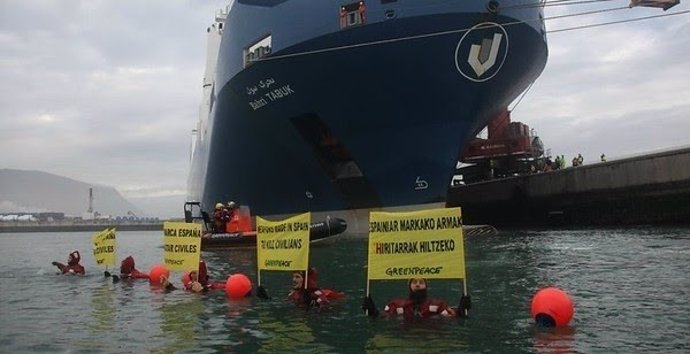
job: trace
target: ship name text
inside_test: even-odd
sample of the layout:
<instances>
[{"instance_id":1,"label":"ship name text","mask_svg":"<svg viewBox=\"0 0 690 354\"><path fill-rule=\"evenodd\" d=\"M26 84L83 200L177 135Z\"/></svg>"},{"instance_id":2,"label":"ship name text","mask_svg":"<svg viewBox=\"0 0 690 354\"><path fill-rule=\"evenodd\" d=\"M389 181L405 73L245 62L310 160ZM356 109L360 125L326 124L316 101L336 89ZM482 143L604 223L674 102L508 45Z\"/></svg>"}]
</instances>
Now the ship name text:
<instances>
[{"instance_id":1,"label":"ship name text","mask_svg":"<svg viewBox=\"0 0 690 354\"><path fill-rule=\"evenodd\" d=\"M255 111L271 103L286 97L295 93L295 91L287 84L269 91L265 93L260 97L249 102L250 107Z\"/></svg>"}]
</instances>

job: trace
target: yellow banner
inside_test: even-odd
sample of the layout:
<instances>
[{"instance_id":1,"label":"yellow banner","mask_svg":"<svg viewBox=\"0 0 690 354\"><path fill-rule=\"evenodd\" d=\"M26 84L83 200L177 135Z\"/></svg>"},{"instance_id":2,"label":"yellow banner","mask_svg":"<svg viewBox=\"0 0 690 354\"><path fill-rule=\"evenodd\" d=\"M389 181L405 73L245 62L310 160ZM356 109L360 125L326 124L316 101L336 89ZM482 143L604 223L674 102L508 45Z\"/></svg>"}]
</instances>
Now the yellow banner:
<instances>
[{"instance_id":1,"label":"yellow banner","mask_svg":"<svg viewBox=\"0 0 690 354\"><path fill-rule=\"evenodd\" d=\"M163 227L164 237L164 265L168 270L177 271L187 271L198 270L200 258L200 247L202 231L200 224L192 223L165 222Z\"/></svg>"},{"instance_id":2,"label":"yellow banner","mask_svg":"<svg viewBox=\"0 0 690 354\"><path fill-rule=\"evenodd\" d=\"M257 216L257 248L258 270L281 270L285 271L296 270L306 270L308 266L309 253L310 247L309 229L311 221L311 213L305 213L280 221L269 221Z\"/></svg>"},{"instance_id":3,"label":"yellow banner","mask_svg":"<svg viewBox=\"0 0 690 354\"><path fill-rule=\"evenodd\" d=\"M443 208L409 212L392 213L388 212L371 212L369 222L368 271L368 279L375 280L421 278L440 278L451 279L458 278L465 279L465 267L461 212L460 208Z\"/></svg>"},{"instance_id":4,"label":"yellow banner","mask_svg":"<svg viewBox=\"0 0 690 354\"><path fill-rule=\"evenodd\" d=\"M109 228L92 236L93 250L93 254L96 260L97 265L102 266L115 266L116 254L116 232L115 228Z\"/></svg>"}]
</instances>

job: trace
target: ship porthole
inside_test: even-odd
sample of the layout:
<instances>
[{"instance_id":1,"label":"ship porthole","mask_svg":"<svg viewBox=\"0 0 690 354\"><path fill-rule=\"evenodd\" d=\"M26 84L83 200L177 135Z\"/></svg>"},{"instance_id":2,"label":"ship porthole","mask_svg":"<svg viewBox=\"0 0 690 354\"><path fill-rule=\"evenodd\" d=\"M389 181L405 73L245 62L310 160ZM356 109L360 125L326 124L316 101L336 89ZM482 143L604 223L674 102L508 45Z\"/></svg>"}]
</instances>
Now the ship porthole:
<instances>
[{"instance_id":1,"label":"ship porthole","mask_svg":"<svg viewBox=\"0 0 690 354\"><path fill-rule=\"evenodd\" d=\"M492 0L488 2L486 6L489 13L496 14L499 12L499 7L500 5L498 1Z\"/></svg>"}]
</instances>

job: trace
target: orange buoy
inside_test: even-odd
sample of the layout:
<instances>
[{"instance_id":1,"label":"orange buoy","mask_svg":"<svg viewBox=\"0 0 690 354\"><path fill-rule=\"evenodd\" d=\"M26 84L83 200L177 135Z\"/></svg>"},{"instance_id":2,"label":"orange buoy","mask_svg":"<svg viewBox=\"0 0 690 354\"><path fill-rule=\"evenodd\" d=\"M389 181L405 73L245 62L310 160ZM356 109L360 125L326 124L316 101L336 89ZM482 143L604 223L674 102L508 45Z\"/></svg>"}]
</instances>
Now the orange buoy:
<instances>
[{"instance_id":1,"label":"orange buoy","mask_svg":"<svg viewBox=\"0 0 690 354\"><path fill-rule=\"evenodd\" d=\"M538 325L549 327L555 327L566 326L572 318L574 313L574 306L572 300L563 290L552 287L539 290L533 297L531 305L531 315Z\"/></svg>"},{"instance_id":2,"label":"orange buoy","mask_svg":"<svg viewBox=\"0 0 690 354\"><path fill-rule=\"evenodd\" d=\"M164 285L162 277L169 279L170 272L162 265L157 264L151 267L149 274L149 280L151 285Z\"/></svg>"},{"instance_id":3,"label":"orange buoy","mask_svg":"<svg viewBox=\"0 0 690 354\"><path fill-rule=\"evenodd\" d=\"M246 275L239 273L232 275L228 277L225 288L226 294L229 298L236 299L243 298L249 295L252 289L252 285L250 279Z\"/></svg>"}]
</instances>

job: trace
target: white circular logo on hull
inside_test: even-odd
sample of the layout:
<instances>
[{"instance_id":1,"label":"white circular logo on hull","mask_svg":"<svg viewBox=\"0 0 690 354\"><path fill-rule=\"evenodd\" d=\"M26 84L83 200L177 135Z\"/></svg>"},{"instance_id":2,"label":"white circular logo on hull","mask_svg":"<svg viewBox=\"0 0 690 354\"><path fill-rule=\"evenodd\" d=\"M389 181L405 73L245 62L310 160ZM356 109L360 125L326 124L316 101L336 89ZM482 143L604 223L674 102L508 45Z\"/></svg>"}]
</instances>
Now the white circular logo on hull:
<instances>
[{"instance_id":1,"label":"white circular logo on hull","mask_svg":"<svg viewBox=\"0 0 690 354\"><path fill-rule=\"evenodd\" d=\"M499 72L503 65L507 56L509 43L507 33L503 27L497 23L487 22L476 25L466 32L458 42L455 53L455 62L457 70L466 78L475 82L483 82L491 79Z\"/></svg>"}]
</instances>

